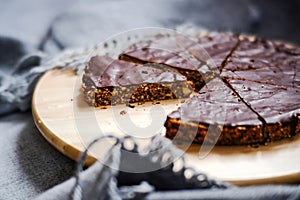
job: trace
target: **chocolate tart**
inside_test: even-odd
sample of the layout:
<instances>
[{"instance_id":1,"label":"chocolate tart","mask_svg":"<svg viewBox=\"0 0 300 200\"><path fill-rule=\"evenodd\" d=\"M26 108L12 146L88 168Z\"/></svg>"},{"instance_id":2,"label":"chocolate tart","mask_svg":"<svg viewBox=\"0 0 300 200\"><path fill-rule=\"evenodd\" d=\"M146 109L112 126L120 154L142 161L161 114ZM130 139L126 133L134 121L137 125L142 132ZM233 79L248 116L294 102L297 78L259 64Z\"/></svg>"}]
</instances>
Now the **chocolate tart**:
<instances>
[{"instance_id":1,"label":"chocolate tart","mask_svg":"<svg viewBox=\"0 0 300 200\"><path fill-rule=\"evenodd\" d=\"M87 102L95 107L128 103L139 103L148 101L161 100L185 98L189 97L192 91L191 87L184 76L169 67L159 64L138 64L120 60L115 60L107 56L96 56L91 58L84 71L82 88L83 86L84 95Z\"/></svg>"},{"instance_id":2,"label":"chocolate tart","mask_svg":"<svg viewBox=\"0 0 300 200\"><path fill-rule=\"evenodd\" d=\"M280 42L253 37L223 33L212 32L192 39L187 39L177 35L158 35L151 40L139 42L131 46L120 55L118 61L105 57L93 57L85 69L83 88L87 101L95 106L108 105L118 103L126 103L126 99L130 99L129 102L151 101L155 99L187 98L194 90L194 96L188 100L179 108L168 115L165 122L166 132L166 137L172 138L177 137L183 140L192 140L201 144L206 137L211 142L221 145L230 145L265 144L271 141L292 137L300 132L300 98L299 94L300 86L300 48ZM166 71L174 78L155 79ZM214 131L208 134L209 127L213 127ZM160 88L164 87L158 93L154 88ZM146 92L146 88L151 87L151 92ZM107 67L103 67L107 62L111 62ZM147 76L143 76L143 71L147 71ZM140 88L136 91L136 85ZM219 137L218 132L222 132ZM115 101L113 97L117 97Z\"/></svg>"}]
</instances>

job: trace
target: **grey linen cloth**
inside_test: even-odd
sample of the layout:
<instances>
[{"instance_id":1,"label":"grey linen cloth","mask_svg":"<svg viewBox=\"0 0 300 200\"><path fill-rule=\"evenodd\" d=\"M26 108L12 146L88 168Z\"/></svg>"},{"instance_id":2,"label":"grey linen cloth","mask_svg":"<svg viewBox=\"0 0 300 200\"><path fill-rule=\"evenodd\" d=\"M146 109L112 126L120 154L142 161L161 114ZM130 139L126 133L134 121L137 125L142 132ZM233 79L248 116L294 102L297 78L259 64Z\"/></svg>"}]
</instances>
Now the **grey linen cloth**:
<instances>
[{"instance_id":1,"label":"grey linen cloth","mask_svg":"<svg viewBox=\"0 0 300 200\"><path fill-rule=\"evenodd\" d=\"M49 190L38 197L37 200L48 199L112 199L147 199L151 200L178 199L198 199L202 200L209 199L258 199L262 200L267 199L300 199L300 186L282 186L278 185L256 186L239 188L231 185L215 181L208 178L204 174L195 172L192 178L187 179L184 174L185 170L191 170L183 165L179 171L175 172L172 169L174 165L172 164L163 167L155 171L139 174L116 171L114 167L120 168L125 166L131 169L135 169L137 165L141 164L145 166L153 165L162 166L159 160L154 162L151 158L155 155L150 153L158 149L161 156L166 152L172 152L172 156L180 155L180 150L171 146L168 149L160 148L169 143L157 135L150 146L149 154L140 157L132 160L130 154L125 154L133 150L127 150L122 152L114 147L104 162L98 162L84 172L83 172L76 177L81 181L81 186L77 192L75 178L69 180ZM200 180L196 177L202 177Z\"/></svg>"},{"instance_id":2,"label":"grey linen cloth","mask_svg":"<svg viewBox=\"0 0 300 200\"><path fill-rule=\"evenodd\" d=\"M53 67L52 55L56 55L65 48L86 47L100 42L109 36L129 29L150 26L168 27L172 28L179 25L186 31L186 23L201 28L205 27L214 30L231 30L237 32L245 32L300 43L299 36L299 27L296 22L299 6L299 1L292 1L288 4L283 1L229 1L225 4L218 1L178 1L146 1L141 4L136 1L92 1L88 2L66 1L43 1L32 0L24 2L13 1L2 2L1 7L0 34L13 36L24 41L5 36L0 38L0 144L1 148L0 175L0 199L31 199L40 193L39 199L68 199L72 197L79 198L80 194L74 195L75 178L67 179L71 177L76 167L75 163L59 153L44 140L35 127L29 110L32 92L37 79L47 70ZM78 174L82 183L83 197L105 199L143 199L293 199L299 199L299 185L280 185L256 186L239 188L213 180L207 179L210 184L199 185L199 182L188 183L182 174L176 175L167 167L149 174L133 174L120 172L104 166L99 162ZM15 27L20 27L25 21L18 22L11 20L17 13L10 13L3 9L13 7L17 8L20 3L20 8L37 11L24 14L23 18L28 20L27 25L23 27L24 31L16 31ZM128 158L115 149L108 155L107 162L111 162L117 168L129 163L124 161ZM68 66L68 60L63 59L54 63L63 66ZM62 14L58 14L66 7L70 8ZM153 143L152 149L159 143L161 139ZM8 18L11 18L10 23L4 21ZM128 164L132 170L136 166ZM278 22L277 26L273 26L274 21ZM144 163L151 162L145 158ZM98 187L93 191L88 189Z\"/></svg>"}]
</instances>

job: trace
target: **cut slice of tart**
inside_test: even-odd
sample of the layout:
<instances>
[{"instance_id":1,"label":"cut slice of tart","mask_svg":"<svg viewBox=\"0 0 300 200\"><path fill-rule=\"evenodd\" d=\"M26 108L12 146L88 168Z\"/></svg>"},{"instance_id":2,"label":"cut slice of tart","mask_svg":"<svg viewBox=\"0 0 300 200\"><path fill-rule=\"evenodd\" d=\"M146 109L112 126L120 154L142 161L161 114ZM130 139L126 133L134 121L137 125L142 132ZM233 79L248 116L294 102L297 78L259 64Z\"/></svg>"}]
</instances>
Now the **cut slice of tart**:
<instances>
[{"instance_id":1,"label":"cut slice of tart","mask_svg":"<svg viewBox=\"0 0 300 200\"><path fill-rule=\"evenodd\" d=\"M223 63L230 55L232 51L237 45L239 41L237 36L236 36L231 33L221 33L213 32L197 38L191 38L180 35L157 35L153 40L143 41L132 45L119 56L119 59L139 63L158 63L170 66L177 69L182 74L187 77L187 79L193 83L196 91L199 91L205 84L207 82L215 77L219 72Z\"/></svg>"},{"instance_id":2,"label":"cut slice of tart","mask_svg":"<svg viewBox=\"0 0 300 200\"><path fill-rule=\"evenodd\" d=\"M263 39L244 37L240 37L241 41L239 45L228 60L222 72L221 76L227 78L231 78L243 80L248 80L263 84L270 84L279 86L292 87L300 87L299 76L297 76L300 66L300 51L298 48L290 46L280 43Z\"/></svg>"},{"instance_id":3,"label":"cut slice of tart","mask_svg":"<svg viewBox=\"0 0 300 200\"><path fill-rule=\"evenodd\" d=\"M264 124L264 136L266 142L279 139L293 136L300 132L300 122L299 117L300 109L299 105L300 101L300 88L284 87L276 86L268 84L263 84L251 81L244 80L228 79L227 81L233 89L238 94L242 101L246 103L253 111L259 115L261 120Z\"/></svg>"},{"instance_id":4,"label":"cut slice of tart","mask_svg":"<svg viewBox=\"0 0 300 200\"><path fill-rule=\"evenodd\" d=\"M255 113L246 106L227 85L223 83L220 79L216 78L210 82L200 90L199 94L190 99L177 110L169 114L165 123L166 131L166 136L170 138L178 137L179 139L186 140L192 140L199 143L203 142L206 135L212 143L215 139L218 145L241 145L259 143L264 140L263 133L263 123L258 118L257 114ZM218 132L222 132L219 138L218 136ZM213 130L208 128L213 127Z\"/></svg>"},{"instance_id":5,"label":"cut slice of tart","mask_svg":"<svg viewBox=\"0 0 300 200\"><path fill-rule=\"evenodd\" d=\"M185 98L189 97L192 91L191 87L188 83L185 77L172 68L159 64L140 64L119 60L115 60L107 56L96 56L91 59L84 70L83 81L83 89L86 101L95 107L120 104L151 101L158 100Z\"/></svg>"}]
</instances>

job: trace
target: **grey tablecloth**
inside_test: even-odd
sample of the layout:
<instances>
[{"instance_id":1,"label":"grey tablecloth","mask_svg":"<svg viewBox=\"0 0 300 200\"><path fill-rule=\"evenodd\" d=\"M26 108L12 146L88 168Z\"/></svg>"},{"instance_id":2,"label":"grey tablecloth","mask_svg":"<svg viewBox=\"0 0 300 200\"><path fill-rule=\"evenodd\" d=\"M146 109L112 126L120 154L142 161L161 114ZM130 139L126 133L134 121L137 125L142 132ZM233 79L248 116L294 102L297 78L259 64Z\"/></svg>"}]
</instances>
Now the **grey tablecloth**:
<instances>
[{"instance_id":1,"label":"grey tablecloth","mask_svg":"<svg viewBox=\"0 0 300 200\"><path fill-rule=\"evenodd\" d=\"M10 1L1 1L0 12L0 35L2 35L0 42L0 71L1 75L0 86L2 98L0 102L0 144L1 148L0 173L0 199L31 199L39 195L41 199L58 199L54 195L62 194L61 199L71 186L72 179L60 186L59 184L68 179L74 174L75 163L58 152L44 140L35 127L30 111L30 96L33 86L28 87L28 83L34 83L39 74L27 77L29 81L18 79L3 78L2 74L8 77L15 69L20 58L29 54L38 56L34 59L27 61L28 67L40 64L40 58L46 58L56 54L65 48L84 47L98 43L107 37L125 30L149 26L170 27L179 26L185 24L212 29L240 32L253 33L271 38L281 39L300 44L299 7L299 1L241 1L237 0L229 1L192 0L154 1L135 1L115 0L111 1L39 0L20 1L12 0ZM268 186L242 189L234 188L223 191L203 191L200 197L197 191L181 193L176 192L160 193L152 193L146 197L150 199L158 199L164 197L168 199L180 199L187 196L194 199L200 198L204 199L223 199L276 198L288 198L295 199L299 197L295 191L300 190L298 185L292 186ZM21 81L25 90L21 90L16 87L12 91L2 89L8 85L14 86ZM19 76L28 75L25 69L17 72ZM56 185L58 186L47 192L42 193Z\"/></svg>"}]
</instances>

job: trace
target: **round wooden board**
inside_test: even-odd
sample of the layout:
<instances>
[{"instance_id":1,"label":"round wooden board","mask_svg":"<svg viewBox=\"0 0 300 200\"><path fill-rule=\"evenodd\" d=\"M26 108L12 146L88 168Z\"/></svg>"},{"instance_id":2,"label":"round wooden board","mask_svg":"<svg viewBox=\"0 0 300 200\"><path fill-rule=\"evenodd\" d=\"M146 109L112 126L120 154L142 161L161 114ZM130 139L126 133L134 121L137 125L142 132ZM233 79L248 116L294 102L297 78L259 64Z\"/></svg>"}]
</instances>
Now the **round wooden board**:
<instances>
[{"instance_id":1,"label":"round wooden board","mask_svg":"<svg viewBox=\"0 0 300 200\"><path fill-rule=\"evenodd\" d=\"M56 69L47 72L39 81L34 91L32 106L32 110L36 125L45 138L55 147L64 154L72 159L76 160L89 142L103 134L113 134L117 136L127 135L129 131L132 136L136 136L141 144L146 145L149 140L148 138L164 131L163 125L166 115L180 105L180 101L163 101L158 104L149 103L142 105L136 105L133 109L123 105L113 106L106 109L96 109L86 104L81 93L81 75L77 75L71 70L60 70ZM203 160L199 158L200 145L194 144L185 152L187 160L187 165L218 179L239 185L263 184L268 183L291 183L300 182L300 136L299 136L256 148L245 146L224 147L220 146L215 147ZM100 158L104 156L107 151L108 147L101 146L101 148L95 148L90 154L87 161L88 165L92 164L96 158ZM128 115L133 123L138 124L138 128L131 128L135 126L123 126L122 122L128 120ZM139 131L146 126L152 127L150 132L146 131L143 136ZM151 132L154 135L146 135Z\"/></svg>"}]
</instances>

